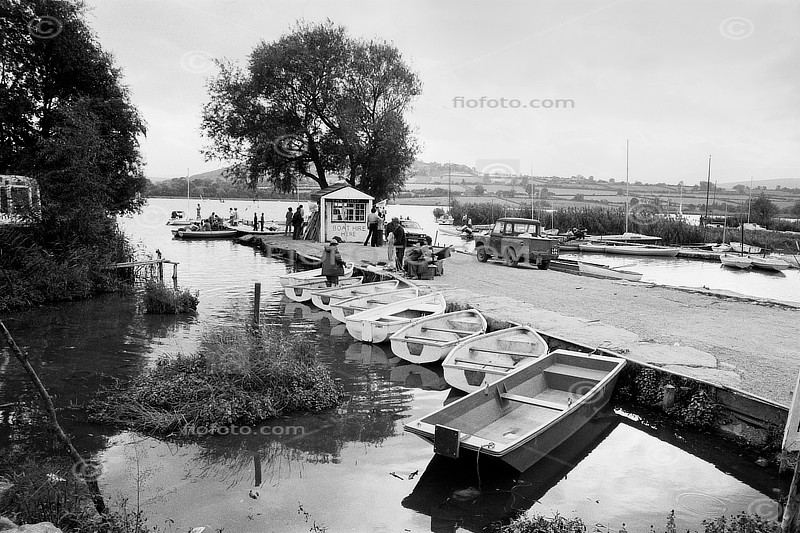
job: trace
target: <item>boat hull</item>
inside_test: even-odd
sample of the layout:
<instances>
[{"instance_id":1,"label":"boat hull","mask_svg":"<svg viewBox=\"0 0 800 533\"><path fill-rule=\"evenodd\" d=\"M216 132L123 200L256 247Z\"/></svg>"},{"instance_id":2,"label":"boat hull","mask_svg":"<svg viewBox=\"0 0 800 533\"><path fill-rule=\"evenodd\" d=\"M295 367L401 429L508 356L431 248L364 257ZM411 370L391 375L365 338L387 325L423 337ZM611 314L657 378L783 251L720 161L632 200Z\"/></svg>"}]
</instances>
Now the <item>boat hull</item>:
<instances>
[{"instance_id":1,"label":"boat hull","mask_svg":"<svg viewBox=\"0 0 800 533\"><path fill-rule=\"evenodd\" d=\"M319 268L296 272L279 277L279 282L283 288L295 285L300 281L312 279L316 278L325 280L325 278L322 274L322 269ZM354 263L345 263L344 275L339 276L340 280L343 278L351 277L353 273L354 267Z\"/></svg>"},{"instance_id":2,"label":"boat hull","mask_svg":"<svg viewBox=\"0 0 800 533\"><path fill-rule=\"evenodd\" d=\"M520 471L526 470L576 432L595 416L608 402L625 363L623 359L557 350L527 366L430 414L406 424L405 430L433 443L435 453L451 457L458 457L460 451L469 450L499 459Z\"/></svg>"},{"instance_id":3,"label":"boat hull","mask_svg":"<svg viewBox=\"0 0 800 533\"><path fill-rule=\"evenodd\" d=\"M509 373L532 363L548 352L548 345L535 330L527 326L517 326L466 339L454 346L442 363L445 379L453 388L466 392L472 392L497 381Z\"/></svg>"},{"instance_id":4,"label":"boat hull","mask_svg":"<svg viewBox=\"0 0 800 533\"><path fill-rule=\"evenodd\" d=\"M344 323L347 317L361 311L405 299L419 296L419 291L416 287L410 288L392 290L351 298L337 302L330 302L330 311L333 318L339 322Z\"/></svg>"},{"instance_id":5,"label":"boat hull","mask_svg":"<svg viewBox=\"0 0 800 533\"><path fill-rule=\"evenodd\" d=\"M324 278L319 280L314 279L306 280L295 285L285 287L284 291L285 296L295 302L308 302L312 300L313 292L321 289L330 288L327 284L327 280ZM348 286L357 285L361 283L363 279L362 277L350 277L339 279L339 288Z\"/></svg>"},{"instance_id":6,"label":"boat hull","mask_svg":"<svg viewBox=\"0 0 800 533\"><path fill-rule=\"evenodd\" d=\"M444 313L446 302L442 293L434 293L403 300L365 310L346 317L345 322L349 334L355 339L359 341L378 344L387 341L390 336L413 321L426 316Z\"/></svg>"},{"instance_id":7,"label":"boat hull","mask_svg":"<svg viewBox=\"0 0 800 533\"><path fill-rule=\"evenodd\" d=\"M723 266L731 268L743 269L747 269L751 267L752 263L750 258L746 256L733 255L729 254L723 254L720 256L720 260Z\"/></svg>"},{"instance_id":8,"label":"boat hull","mask_svg":"<svg viewBox=\"0 0 800 533\"><path fill-rule=\"evenodd\" d=\"M424 318L404 327L391 336L390 340L393 353L398 357L415 364L433 363L442 360L456 344L462 341L484 333L487 326L485 318L477 310L469 309Z\"/></svg>"},{"instance_id":9,"label":"boat hull","mask_svg":"<svg viewBox=\"0 0 800 533\"><path fill-rule=\"evenodd\" d=\"M751 259L751 264L753 268L774 271L780 271L789 269L790 265L785 261L780 259L765 257L755 257Z\"/></svg>"},{"instance_id":10,"label":"boat hull","mask_svg":"<svg viewBox=\"0 0 800 533\"><path fill-rule=\"evenodd\" d=\"M391 280L357 285L341 288L330 288L326 290L320 290L312 291L311 298L311 302L319 308L327 311L331 311L331 305L355 297L373 294L397 289L399 285L399 280Z\"/></svg>"},{"instance_id":11,"label":"boat hull","mask_svg":"<svg viewBox=\"0 0 800 533\"><path fill-rule=\"evenodd\" d=\"M206 231L202 230L194 231L182 228L177 230L173 230L173 233L176 238L187 240L221 239L228 239L236 236L236 230L210 230Z\"/></svg>"}]
</instances>

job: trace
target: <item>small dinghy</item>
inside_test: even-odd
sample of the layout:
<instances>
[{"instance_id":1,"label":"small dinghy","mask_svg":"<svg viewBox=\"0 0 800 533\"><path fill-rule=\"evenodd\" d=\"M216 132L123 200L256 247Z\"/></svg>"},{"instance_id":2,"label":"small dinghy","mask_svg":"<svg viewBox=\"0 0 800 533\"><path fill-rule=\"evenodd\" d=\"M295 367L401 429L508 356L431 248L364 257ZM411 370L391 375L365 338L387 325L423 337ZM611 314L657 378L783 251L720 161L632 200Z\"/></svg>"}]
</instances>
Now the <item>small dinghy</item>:
<instances>
[{"instance_id":1,"label":"small dinghy","mask_svg":"<svg viewBox=\"0 0 800 533\"><path fill-rule=\"evenodd\" d=\"M414 297L419 296L419 289L414 287L400 289L387 291L355 297L330 304L330 311L333 318L338 321L344 323L347 316L372 308L394 302Z\"/></svg>"},{"instance_id":2,"label":"small dinghy","mask_svg":"<svg viewBox=\"0 0 800 533\"><path fill-rule=\"evenodd\" d=\"M453 348L442 363L445 379L452 387L465 392L472 392L498 380L507 374L524 366L529 365L548 352L548 345L538 333L528 326L516 326L463 340Z\"/></svg>"},{"instance_id":3,"label":"small dinghy","mask_svg":"<svg viewBox=\"0 0 800 533\"><path fill-rule=\"evenodd\" d=\"M519 471L524 471L565 441L594 417L608 402L613 392L617 379L625 364L625 359L587 354L565 350L556 350L491 384L405 425L405 430L433 443L435 453L446 457L457 458L465 450L500 459Z\"/></svg>"},{"instance_id":4,"label":"small dinghy","mask_svg":"<svg viewBox=\"0 0 800 533\"><path fill-rule=\"evenodd\" d=\"M311 300L314 305L323 310L330 311L331 305L351 298L383 292L397 289L400 283L399 279L369 283L363 283L359 285L353 286L329 288L312 291Z\"/></svg>"},{"instance_id":5,"label":"small dinghy","mask_svg":"<svg viewBox=\"0 0 800 533\"><path fill-rule=\"evenodd\" d=\"M392 334L413 321L426 316L445 313L446 301L441 292L437 292L406 299L364 310L346 317L345 322L349 334L355 339L363 342L378 343L386 341Z\"/></svg>"},{"instance_id":6,"label":"small dinghy","mask_svg":"<svg viewBox=\"0 0 800 533\"><path fill-rule=\"evenodd\" d=\"M290 299L297 302L307 302L311 301L313 292L322 289L331 288L327 286L327 281L324 277L320 279L299 280L296 284L284 287L284 294ZM342 288L361 284L363 277L339 278L339 288Z\"/></svg>"},{"instance_id":7,"label":"small dinghy","mask_svg":"<svg viewBox=\"0 0 800 533\"><path fill-rule=\"evenodd\" d=\"M418 320L400 329L390 337L391 344L393 353L400 358L413 363L430 363L442 360L455 345L463 340L485 333L487 322L481 313L473 309L469 309L438 315L433 315Z\"/></svg>"}]
</instances>

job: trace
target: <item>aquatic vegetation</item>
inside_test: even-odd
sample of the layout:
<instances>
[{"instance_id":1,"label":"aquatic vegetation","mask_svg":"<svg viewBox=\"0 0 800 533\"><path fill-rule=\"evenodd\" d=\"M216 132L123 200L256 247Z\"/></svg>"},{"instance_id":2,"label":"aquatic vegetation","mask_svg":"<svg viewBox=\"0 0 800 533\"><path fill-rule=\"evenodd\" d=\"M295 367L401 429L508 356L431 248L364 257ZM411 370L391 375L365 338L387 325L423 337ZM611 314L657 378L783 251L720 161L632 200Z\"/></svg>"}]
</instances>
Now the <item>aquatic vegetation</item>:
<instances>
[{"instance_id":1,"label":"aquatic vegetation","mask_svg":"<svg viewBox=\"0 0 800 533\"><path fill-rule=\"evenodd\" d=\"M503 533L586 533L587 527L580 518L570 518L562 516L557 513L551 519L538 514L534 513L530 515L523 514L513 520L508 524L494 530Z\"/></svg>"},{"instance_id":2,"label":"aquatic vegetation","mask_svg":"<svg viewBox=\"0 0 800 533\"><path fill-rule=\"evenodd\" d=\"M161 359L154 368L132 382L111 391L91 404L94 419L106 423L120 424L136 430L162 435L180 435L189 437L229 432L233 426L249 426L271 418L297 411L317 411L337 406L342 388L332 378L327 368L317 360L317 348L311 341L275 329L263 328L254 331L241 328L224 327L204 335L198 353Z\"/></svg>"},{"instance_id":3,"label":"aquatic vegetation","mask_svg":"<svg viewBox=\"0 0 800 533\"><path fill-rule=\"evenodd\" d=\"M196 311L199 301L197 294L192 294L188 289L175 289L167 287L161 282L151 280L146 282L144 294L144 302L145 312L155 314L175 314L192 312Z\"/></svg>"}]
</instances>

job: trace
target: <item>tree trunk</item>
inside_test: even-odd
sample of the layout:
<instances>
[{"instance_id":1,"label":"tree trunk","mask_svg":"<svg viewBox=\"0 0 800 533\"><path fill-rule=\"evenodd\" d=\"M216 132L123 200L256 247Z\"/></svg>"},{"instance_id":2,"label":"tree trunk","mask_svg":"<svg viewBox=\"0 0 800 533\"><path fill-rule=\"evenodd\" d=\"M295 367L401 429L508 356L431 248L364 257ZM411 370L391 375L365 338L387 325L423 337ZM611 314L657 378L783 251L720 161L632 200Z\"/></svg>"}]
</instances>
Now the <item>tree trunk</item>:
<instances>
[{"instance_id":1,"label":"tree trunk","mask_svg":"<svg viewBox=\"0 0 800 533\"><path fill-rule=\"evenodd\" d=\"M79 472L82 480L87 484L96 509L101 514L105 514L106 508L96 478L87 476L93 472L72 444L70 439L63 430L58 422L57 415L53 402L42 382L28 360L27 355L23 353L4 324L0 319L0 328L5 336L6 340L12 351L27 373L31 381L37 389L45 406L56 434L67 452L75 463L73 471Z\"/></svg>"}]
</instances>

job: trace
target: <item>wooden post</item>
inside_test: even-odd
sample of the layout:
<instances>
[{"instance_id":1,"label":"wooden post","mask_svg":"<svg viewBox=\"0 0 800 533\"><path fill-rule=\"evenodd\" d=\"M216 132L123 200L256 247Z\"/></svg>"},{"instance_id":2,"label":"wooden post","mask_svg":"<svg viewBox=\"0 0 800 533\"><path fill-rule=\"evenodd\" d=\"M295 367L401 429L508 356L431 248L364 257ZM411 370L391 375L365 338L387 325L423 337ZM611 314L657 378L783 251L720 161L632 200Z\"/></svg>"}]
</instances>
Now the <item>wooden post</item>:
<instances>
[{"instance_id":1,"label":"wooden post","mask_svg":"<svg viewBox=\"0 0 800 533\"><path fill-rule=\"evenodd\" d=\"M782 533L792 533L797 530L798 520L798 510L800 510L800 491L798 485L798 480L799 476L798 469L800 465L800 457L796 463L792 480L781 524Z\"/></svg>"},{"instance_id":2,"label":"wooden post","mask_svg":"<svg viewBox=\"0 0 800 533\"><path fill-rule=\"evenodd\" d=\"M675 395L675 386L667 384L664 388L663 393L662 404L661 406L663 410L667 410L674 405Z\"/></svg>"},{"instance_id":3,"label":"wooden post","mask_svg":"<svg viewBox=\"0 0 800 533\"><path fill-rule=\"evenodd\" d=\"M164 282L163 262L159 259L158 266L158 271L159 281L162 286Z\"/></svg>"},{"instance_id":4,"label":"wooden post","mask_svg":"<svg viewBox=\"0 0 800 533\"><path fill-rule=\"evenodd\" d=\"M260 301L261 285L258 281L255 285L255 295L254 300L253 319L253 323L254 327L258 327L260 319Z\"/></svg>"},{"instance_id":5,"label":"wooden post","mask_svg":"<svg viewBox=\"0 0 800 533\"><path fill-rule=\"evenodd\" d=\"M177 290L178 288L178 278L177 271L178 263L173 263L173 273L172 277L174 289Z\"/></svg>"}]
</instances>

